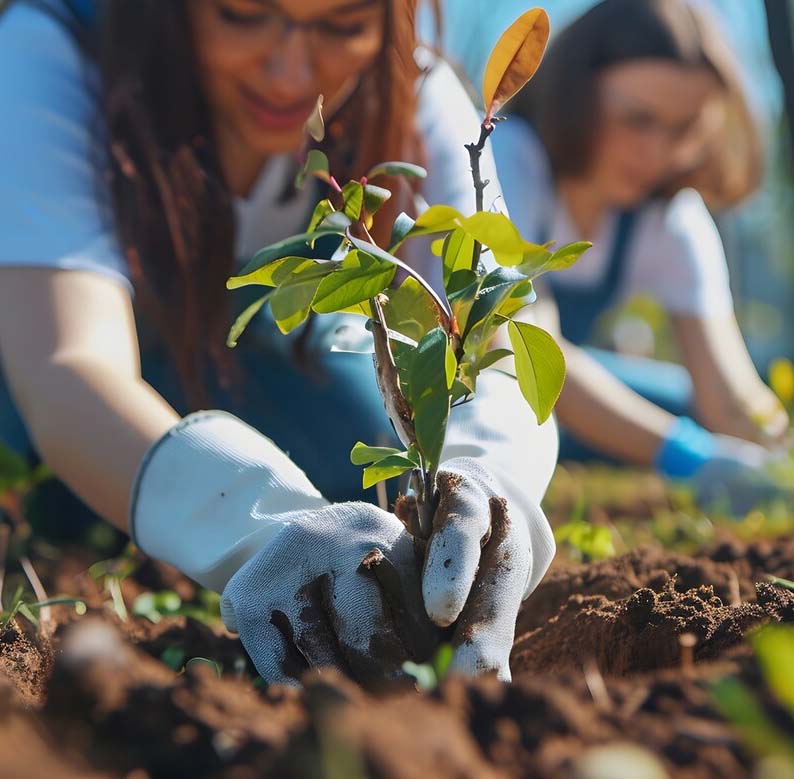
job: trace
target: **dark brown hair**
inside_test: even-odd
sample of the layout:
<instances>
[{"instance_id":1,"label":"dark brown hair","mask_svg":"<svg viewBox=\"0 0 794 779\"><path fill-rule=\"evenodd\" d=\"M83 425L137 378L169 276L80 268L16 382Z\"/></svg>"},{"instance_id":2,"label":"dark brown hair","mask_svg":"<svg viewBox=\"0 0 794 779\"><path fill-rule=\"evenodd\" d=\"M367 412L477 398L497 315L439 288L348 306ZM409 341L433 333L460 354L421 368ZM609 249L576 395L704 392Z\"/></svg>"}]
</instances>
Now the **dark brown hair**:
<instances>
[{"instance_id":1,"label":"dark brown hair","mask_svg":"<svg viewBox=\"0 0 794 779\"><path fill-rule=\"evenodd\" d=\"M708 20L685 0L603 0L561 32L553 41L536 76L514 102L513 112L524 117L535 127L548 153L555 177L578 176L585 172L591 160L599 119L596 82L598 75L608 67L639 59L662 59L686 66L709 68L724 88L726 119L720 131L711 140L698 166L666 184L663 194L670 195L687 186L696 187L713 208L734 205L758 186L763 166L760 139L739 82L736 65L728 47Z\"/></svg>"},{"instance_id":2,"label":"dark brown hair","mask_svg":"<svg viewBox=\"0 0 794 779\"><path fill-rule=\"evenodd\" d=\"M210 114L199 84L186 7L191 0L106 0L103 6L99 56L103 87L103 105L112 156L112 183L118 232L128 258L137 294L167 340L193 407L207 401L201 389L209 369L229 374L229 356L224 343L229 324L226 281L234 266L234 227L231 195L225 183L210 130ZM386 0L384 46L373 67L363 74L355 92L329 121L325 147L338 180L361 176L375 163L390 159L421 160L421 147L415 131L415 81L418 74L414 61L416 0ZM380 182L395 192L381 226L400 209L409 210L407 193L400 191L398 181Z\"/></svg>"}]
</instances>

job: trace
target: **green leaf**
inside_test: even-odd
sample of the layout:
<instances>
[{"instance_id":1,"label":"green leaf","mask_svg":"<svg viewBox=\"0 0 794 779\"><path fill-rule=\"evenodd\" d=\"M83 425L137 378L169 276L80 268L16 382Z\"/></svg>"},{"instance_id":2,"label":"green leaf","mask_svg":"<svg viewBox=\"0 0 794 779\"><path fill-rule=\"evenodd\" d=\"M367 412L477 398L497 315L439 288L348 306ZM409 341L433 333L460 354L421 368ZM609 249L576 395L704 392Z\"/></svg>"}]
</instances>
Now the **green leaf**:
<instances>
[{"instance_id":1,"label":"green leaf","mask_svg":"<svg viewBox=\"0 0 794 779\"><path fill-rule=\"evenodd\" d=\"M514 353L509 349L503 348L497 348L489 351L477 362L476 367L479 371L485 370L501 360L508 357L513 356Z\"/></svg>"},{"instance_id":2,"label":"green leaf","mask_svg":"<svg viewBox=\"0 0 794 779\"><path fill-rule=\"evenodd\" d=\"M328 182L330 178L329 162L325 153L317 149L311 149L308 154L306 161L303 167L296 177L295 186L299 188L302 187L305 180L310 174L322 180Z\"/></svg>"},{"instance_id":3,"label":"green leaf","mask_svg":"<svg viewBox=\"0 0 794 779\"><path fill-rule=\"evenodd\" d=\"M273 293L270 304L274 319L281 332L285 334L290 332L305 321L307 317L318 288L324 276L333 270L335 263L311 263L311 265L297 272Z\"/></svg>"},{"instance_id":4,"label":"green leaf","mask_svg":"<svg viewBox=\"0 0 794 779\"><path fill-rule=\"evenodd\" d=\"M389 243L389 251L393 252L406 238L415 225L415 220L405 213L401 212L396 219L393 225L391 236Z\"/></svg>"},{"instance_id":5,"label":"green leaf","mask_svg":"<svg viewBox=\"0 0 794 779\"><path fill-rule=\"evenodd\" d=\"M794 581L770 575L766 578L768 578L770 582L777 585L790 590L794 590Z\"/></svg>"},{"instance_id":6,"label":"green leaf","mask_svg":"<svg viewBox=\"0 0 794 779\"><path fill-rule=\"evenodd\" d=\"M324 219L335 212L335 208L329 199L324 199L319 202L315 208L307 229L308 234L315 232Z\"/></svg>"},{"instance_id":7,"label":"green leaf","mask_svg":"<svg viewBox=\"0 0 794 779\"><path fill-rule=\"evenodd\" d=\"M396 448L386 447L379 447L369 446L359 441L354 446L350 454L350 460L353 465L365 465L376 462L392 455L399 455L403 453Z\"/></svg>"},{"instance_id":8,"label":"green leaf","mask_svg":"<svg viewBox=\"0 0 794 779\"><path fill-rule=\"evenodd\" d=\"M273 261L288 255L295 256L295 250L304 245L309 245L324 235L333 234L344 236L346 230L350 225L350 220L344 213L336 211L326 217L316 230L292 236L271 245L259 251L241 271L236 278L247 275L259 269Z\"/></svg>"},{"instance_id":9,"label":"green leaf","mask_svg":"<svg viewBox=\"0 0 794 779\"><path fill-rule=\"evenodd\" d=\"M742 682L738 678L728 677L717 681L710 689L719 712L737 728L746 744L757 754L762 755L791 753L790 739L781 732L767 716L757 696Z\"/></svg>"},{"instance_id":10,"label":"green leaf","mask_svg":"<svg viewBox=\"0 0 794 779\"><path fill-rule=\"evenodd\" d=\"M569 268L577 262L585 251L593 246L588 242L576 242L562 247L553 254L549 252L526 256L518 268L532 278L536 278L544 273L563 270Z\"/></svg>"},{"instance_id":11,"label":"green leaf","mask_svg":"<svg viewBox=\"0 0 794 779\"><path fill-rule=\"evenodd\" d=\"M532 283L529 279L516 285L508 297L506 297L497 309L497 313L502 316L509 318L513 317L515 314L529 304L534 303L537 297Z\"/></svg>"},{"instance_id":12,"label":"green leaf","mask_svg":"<svg viewBox=\"0 0 794 779\"><path fill-rule=\"evenodd\" d=\"M474 239L460 228L455 228L444 240L441 254L443 263L443 276L445 288L449 294L450 290L450 283L456 272L468 270L472 274L471 265L474 248ZM459 276L457 283L462 283Z\"/></svg>"},{"instance_id":13,"label":"green leaf","mask_svg":"<svg viewBox=\"0 0 794 779\"><path fill-rule=\"evenodd\" d=\"M290 275L301 270L306 267L313 266L316 261L303 257L296 257L290 256L273 261L251 273L230 278L227 282L227 288L231 290L251 285L277 287L284 283Z\"/></svg>"},{"instance_id":14,"label":"green leaf","mask_svg":"<svg viewBox=\"0 0 794 779\"><path fill-rule=\"evenodd\" d=\"M471 283L458 289L454 292L448 291L448 299L453 313L456 319L461 332L465 333L467 328L469 315L476 299L479 290L480 282L476 275L472 273L470 278L474 278ZM458 275L464 273L464 271L457 271ZM457 279L453 279L451 283L456 283ZM461 279L461 283L466 279Z\"/></svg>"},{"instance_id":15,"label":"green leaf","mask_svg":"<svg viewBox=\"0 0 794 779\"><path fill-rule=\"evenodd\" d=\"M256 314L260 311L272 293L268 292L248 306L244 310L237 318L233 324L227 337L226 345L230 348L235 348L240 337Z\"/></svg>"},{"instance_id":16,"label":"green leaf","mask_svg":"<svg viewBox=\"0 0 794 779\"><path fill-rule=\"evenodd\" d=\"M0 443L0 488L7 488L16 483L25 481L30 475L31 471L25 459L14 451Z\"/></svg>"},{"instance_id":17,"label":"green leaf","mask_svg":"<svg viewBox=\"0 0 794 779\"><path fill-rule=\"evenodd\" d=\"M539 424L545 422L550 415L563 387L565 376L565 362L562 352L552 336L540 328L526 323L511 321L508 326L508 332L515 356L515 364L518 382L523 395L536 415Z\"/></svg>"},{"instance_id":18,"label":"green leaf","mask_svg":"<svg viewBox=\"0 0 794 779\"><path fill-rule=\"evenodd\" d=\"M360 220L362 207L364 202L364 187L360 182L352 180L343 186L342 193L344 204L343 213L352 221Z\"/></svg>"},{"instance_id":19,"label":"green leaf","mask_svg":"<svg viewBox=\"0 0 794 779\"><path fill-rule=\"evenodd\" d=\"M363 487L366 489L384 480L402 475L404 473L417 467L416 463L403 454L389 455L364 469L362 477Z\"/></svg>"},{"instance_id":20,"label":"green leaf","mask_svg":"<svg viewBox=\"0 0 794 779\"><path fill-rule=\"evenodd\" d=\"M358 250L375 258L390 262L403 269L410 276L419 281L441 310L450 313L445 301L443 301L433 289L430 284L423 279L414 269L392 254L369 242L356 238L349 230L346 234L347 238Z\"/></svg>"},{"instance_id":21,"label":"green leaf","mask_svg":"<svg viewBox=\"0 0 794 779\"><path fill-rule=\"evenodd\" d=\"M441 327L429 331L418 344L411 366L408 384L408 399L414 411L414 420L418 447L423 459L423 467L427 470L434 470L438 466L443 445L451 398L447 369L448 363L447 353L450 349L447 335Z\"/></svg>"},{"instance_id":22,"label":"green leaf","mask_svg":"<svg viewBox=\"0 0 794 779\"><path fill-rule=\"evenodd\" d=\"M439 325L437 310L427 291L413 277L406 277L397 289L391 289L386 292L389 299L384 309L385 318L388 329L399 333L418 343L425 334Z\"/></svg>"},{"instance_id":23,"label":"green leaf","mask_svg":"<svg viewBox=\"0 0 794 779\"><path fill-rule=\"evenodd\" d=\"M766 682L778 700L787 708L790 713L794 714L794 650L794 628L784 625L769 625L754 633L751 637L751 642L760 664Z\"/></svg>"},{"instance_id":24,"label":"green leaf","mask_svg":"<svg viewBox=\"0 0 794 779\"><path fill-rule=\"evenodd\" d=\"M515 226L503 213L479 212L463 220L460 224L460 228L477 241L491 249L494 257L500 265L509 266L521 265L526 253L549 252L538 246L524 240Z\"/></svg>"},{"instance_id":25,"label":"green leaf","mask_svg":"<svg viewBox=\"0 0 794 779\"><path fill-rule=\"evenodd\" d=\"M394 277L397 269L394 265L371 257L356 250L351 250L336 269L322 279L318 288L312 304L312 309L318 313L331 313L351 307L368 300L386 289Z\"/></svg>"},{"instance_id":26,"label":"green leaf","mask_svg":"<svg viewBox=\"0 0 794 779\"><path fill-rule=\"evenodd\" d=\"M456 209L450 206L442 205L433 205L419 215L416 220L414 228L409 237L413 237L452 230L459 226L464 219L461 213Z\"/></svg>"},{"instance_id":27,"label":"green leaf","mask_svg":"<svg viewBox=\"0 0 794 779\"><path fill-rule=\"evenodd\" d=\"M433 666L437 680L441 681L446 677L448 673L454 658L454 649L452 645L448 643L444 643L438 649L433 659Z\"/></svg>"},{"instance_id":28,"label":"green leaf","mask_svg":"<svg viewBox=\"0 0 794 779\"><path fill-rule=\"evenodd\" d=\"M447 388L449 391L452 387L456 377L458 367L458 363L454 353L447 340L447 347L445 357L445 371Z\"/></svg>"},{"instance_id":29,"label":"green leaf","mask_svg":"<svg viewBox=\"0 0 794 779\"><path fill-rule=\"evenodd\" d=\"M515 290L518 286L526 281L526 277L515 268L503 267L498 267L484 277L477 293L477 297L472 306L466 322L464 333L464 340L476 325L497 311L502 304Z\"/></svg>"},{"instance_id":30,"label":"green leaf","mask_svg":"<svg viewBox=\"0 0 794 779\"><path fill-rule=\"evenodd\" d=\"M364 208L368 214L373 215L391 198L392 194L390 190L370 184L366 184L363 189L364 191Z\"/></svg>"},{"instance_id":31,"label":"green leaf","mask_svg":"<svg viewBox=\"0 0 794 779\"><path fill-rule=\"evenodd\" d=\"M366 175L367 180L380 175L395 176L403 176L423 179L427 177L427 171L423 167L407 162L394 161L380 163L374 166Z\"/></svg>"},{"instance_id":32,"label":"green leaf","mask_svg":"<svg viewBox=\"0 0 794 779\"><path fill-rule=\"evenodd\" d=\"M185 657L185 652L183 648L175 645L171 645L164 650L160 656L160 660L173 671L178 672L183 668ZM147 616L145 613L143 616Z\"/></svg>"}]
</instances>

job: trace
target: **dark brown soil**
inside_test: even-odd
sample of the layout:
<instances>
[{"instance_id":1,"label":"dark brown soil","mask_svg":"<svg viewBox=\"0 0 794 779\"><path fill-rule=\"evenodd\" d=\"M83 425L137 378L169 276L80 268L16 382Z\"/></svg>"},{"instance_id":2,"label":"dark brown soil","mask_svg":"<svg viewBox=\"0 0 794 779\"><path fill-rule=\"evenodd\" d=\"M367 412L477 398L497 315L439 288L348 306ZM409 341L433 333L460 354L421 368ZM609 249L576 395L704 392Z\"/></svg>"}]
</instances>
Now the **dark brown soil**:
<instances>
[{"instance_id":1,"label":"dark brown soil","mask_svg":"<svg viewBox=\"0 0 794 779\"><path fill-rule=\"evenodd\" d=\"M737 675L755 690L761 687L759 671L743 636L766 621L794 622L794 593L768 582L768 573L794 579L794 539L745 545L730 541L694 558L645 549L601 563L552 571L521 612L513 659L514 683L505 686L494 679L449 679L432 694L397 689L375 696L332 672L308 674L303 689L254 687L246 658L234 636L183 617L167 618L155 626L141 618L118 619L74 560L46 571L51 590L80 594L90 606L84 617L65 607L53 608L54 636L46 641L20 618L0 638L0 755L0 778L213 779L578 779L593 747L630 743L649 751L669 779L750 779L754 764L733 729L715 710L709 685L727 675ZM166 570L146 568L124 583L127 600L145 588L180 587L187 598L191 585ZM159 660L164 651L176 645L188 656L210 657L223 665L222 679L208 663L197 663L178 675ZM774 710L775 722L794 741L794 719Z\"/></svg>"}]
</instances>

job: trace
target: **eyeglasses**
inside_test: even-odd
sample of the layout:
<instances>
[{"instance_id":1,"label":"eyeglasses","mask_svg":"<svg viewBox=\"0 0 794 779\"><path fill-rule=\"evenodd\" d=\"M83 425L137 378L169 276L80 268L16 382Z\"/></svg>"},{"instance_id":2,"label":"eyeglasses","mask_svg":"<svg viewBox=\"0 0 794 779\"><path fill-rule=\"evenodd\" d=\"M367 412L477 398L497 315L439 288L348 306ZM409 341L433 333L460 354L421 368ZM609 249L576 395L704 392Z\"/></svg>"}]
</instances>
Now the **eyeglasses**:
<instances>
[{"instance_id":1,"label":"eyeglasses","mask_svg":"<svg viewBox=\"0 0 794 779\"><path fill-rule=\"evenodd\" d=\"M697 113L681 122L671 123L658 116L650 107L643 105L634 98L612 89L604 89L601 95L605 118L620 125L631 132L647 136L661 136L669 145L678 147L707 138L721 126L724 120L724 106L722 101L712 99L702 105Z\"/></svg>"},{"instance_id":2,"label":"eyeglasses","mask_svg":"<svg viewBox=\"0 0 794 779\"><path fill-rule=\"evenodd\" d=\"M373 33L379 33L382 28L384 5L381 0L353 0L335 10L332 16L301 21L293 18L275 5L254 0L218 0L217 7L220 18L231 27L249 31L263 44L276 45L294 31L303 32L310 46L315 47L320 52L338 53L342 50L355 50L359 43L370 40Z\"/></svg>"}]
</instances>

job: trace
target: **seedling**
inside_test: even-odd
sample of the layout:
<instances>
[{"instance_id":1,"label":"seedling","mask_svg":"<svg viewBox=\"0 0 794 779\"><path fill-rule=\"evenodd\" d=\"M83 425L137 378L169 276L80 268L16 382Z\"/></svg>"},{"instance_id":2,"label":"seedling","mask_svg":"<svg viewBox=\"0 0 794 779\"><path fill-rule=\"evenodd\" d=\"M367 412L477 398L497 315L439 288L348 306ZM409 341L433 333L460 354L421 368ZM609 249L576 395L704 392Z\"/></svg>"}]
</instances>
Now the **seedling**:
<instances>
[{"instance_id":1,"label":"seedling","mask_svg":"<svg viewBox=\"0 0 794 779\"><path fill-rule=\"evenodd\" d=\"M386 246L377 245L370 233L375 217L393 193L372 183L383 176L424 178L426 170L406 162L384 162L340 187L330 170L327 156L316 147L308 153L298 184L313 176L329 184L330 195L317 204L305 232L261 249L240 273L227 281L229 290L257 284L270 290L244 311L230 331L229 343L232 347L258 311L268 302L278 328L286 334L305 322L310 313L325 314L348 312L365 316L372 334L376 377L385 407L403 449L356 444L351 453L352 463L363 466L363 487L410 472L417 503L419 526L410 530L420 537L428 537L438 498L435 482L451 408L472 400L480 373L505 358L512 358L521 392L541 424L549 417L563 385L565 368L562 352L548 332L515 318L535 297L532 281L544 273L570 267L591 244L581 242L553 250L550 244L538 245L527 242L505 214L483 208L488 184L480 175L480 156L487 139L501 121L496 114L536 71L549 36L548 16L541 8L526 12L502 35L487 64L483 92L485 115L478 140L466 146L471 164L477 212L468 216L447 205L434 205L415 218L401 212L391 227L391 238ZM433 235L432 249L443 268L443 290L435 290L423 277L399 258L400 249L407 241ZM312 255L318 242L335 235L336 251L320 259ZM512 349L491 349L494 334L506 323ZM322 137L320 121L312 120L313 138ZM399 285L394 284L398 268L405 277ZM488 252L490 268L482 261Z\"/></svg>"},{"instance_id":2,"label":"seedling","mask_svg":"<svg viewBox=\"0 0 794 779\"><path fill-rule=\"evenodd\" d=\"M782 758L790 768L794 768L794 746L780 722L780 717L770 716L758 692L736 677L726 677L713 686L712 693L718 708L723 715L735 725L747 747L760 757L771 756ZM790 672L794 661L794 627L774 624L757 629L749 638L762 672L765 690L781 709L780 714L794 723L794 678Z\"/></svg>"}]
</instances>

